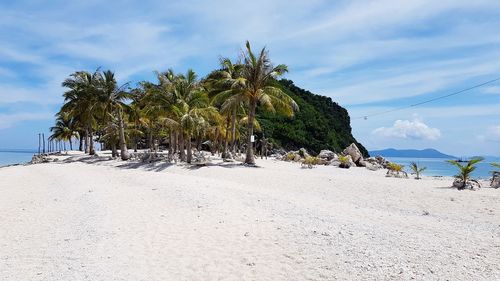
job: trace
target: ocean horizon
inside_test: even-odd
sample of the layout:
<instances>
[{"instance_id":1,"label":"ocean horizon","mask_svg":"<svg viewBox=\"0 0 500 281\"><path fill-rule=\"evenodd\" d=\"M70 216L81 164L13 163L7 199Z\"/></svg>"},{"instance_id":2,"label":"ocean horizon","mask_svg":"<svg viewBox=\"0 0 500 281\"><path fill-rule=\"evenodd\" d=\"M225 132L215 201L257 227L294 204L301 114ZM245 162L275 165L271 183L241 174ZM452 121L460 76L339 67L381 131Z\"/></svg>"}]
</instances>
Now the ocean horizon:
<instances>
[{"instance_id":1,"label":"ocean horizon","mask_svg":"<svg viewBox=\"0 0 500 281\"><path fill-rule=\"evenodd\" d=\"M420 158L398 157L385 157L387 160L404 166L404 170L409 174L411 173L410 164L411 162L415 162L420 166L424 166L428 168L423 173L424 176L453 176L457 174L457 168L445 161L450 159L440 158ZM22 164L29 162L34 154L38 153L38 149L0 149L0 167L9 165ZM491 177L491 172L493 168L490 164L494 162L499 163L500 161L500 157L486 156L484 160L477 164L477 169L473 172L473 176L477 178L486 179Z\"/></svg>"},{"instance_id":2,"label":"ocean horizon","mask_svg":"<svg viewBox=\"0 0 500 281\"><path fill-rule=\"evenodd\" d=\"M428 168L421 175L428 176L455 176L458 172L457 168L453 165L445 161L448 160L455 160L457 159L435 158L419 158L397 157L384 157L390 161L404 166L404 170L409 174L411 173L410 164L415 161L419 166ZM496 162L496 163L500 162L500 157L485 156L483 161L476 164L476 170L472 173L473 177L478 178L484 179L491 178L491 172L493 168L490 163Z\"/></svg>"}]
</instances>

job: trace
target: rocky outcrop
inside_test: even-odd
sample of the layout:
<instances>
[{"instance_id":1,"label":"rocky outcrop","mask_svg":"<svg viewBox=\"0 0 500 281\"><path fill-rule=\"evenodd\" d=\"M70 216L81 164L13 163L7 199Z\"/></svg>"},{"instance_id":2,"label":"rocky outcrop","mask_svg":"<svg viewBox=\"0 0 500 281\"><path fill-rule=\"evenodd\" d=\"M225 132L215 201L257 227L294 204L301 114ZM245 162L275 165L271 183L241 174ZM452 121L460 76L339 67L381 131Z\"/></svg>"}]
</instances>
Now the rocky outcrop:
<instances>
[{"instance_id":1,"label":"rocky outcrop","mask_svg":"<svg viewBox=\"0 0 500 281\"><path fill-rule=\"evenodd\" d=\"M343 150L342 154L351 156L352 160L354 163L358 164L360 160L363 160L363 156L356 144L352 143L349 146Z\"/></svg>"},{"instance_id":2,"label":"rocky outcrop","mask_svg":"<svg viewBox=\"0 0 500 281\"><path fill-rule=\"evenodd\" d=\"M321 150L317 157L325 160L330 161L334 159L338 158L338 156L337 154L330 150Z\"/></svg>"},{"instance_id":3,"label":"rocky outcrop","mask_svg":"<svg viewBox=\"0 0 500 281\"><path fill-rule=\"evenodd\" d=\"M30 164L34 164L47 163L51 161L51 160L47 155L43 154L39 154L37 155L33 155L32 160L28 163Z\"/></svg>"},{"instance_id":4,"label":"rocky outcrop","mask_svg":"<svg viewBox=\"0 0 500 281\"><path fill-rule=\"evenodd\" d=\"M460 190L463 189L477 189L481 187L481 186L478 181L472 180L466 181L465 185L464 182L462 179L457 179L459 178L455 179L452 186Z\"/></svg>"},{"instance_id":5,"label":"rocky outcrop","mask_svg":"<svg viewBox=\"0 0 500 281\"><path fill-rule=\"evenodd\" d=\"M494 173L493 178L492 176L491 182L490 184L492 188L500 188L500 173Z\"/></svg>"}]
</instances>

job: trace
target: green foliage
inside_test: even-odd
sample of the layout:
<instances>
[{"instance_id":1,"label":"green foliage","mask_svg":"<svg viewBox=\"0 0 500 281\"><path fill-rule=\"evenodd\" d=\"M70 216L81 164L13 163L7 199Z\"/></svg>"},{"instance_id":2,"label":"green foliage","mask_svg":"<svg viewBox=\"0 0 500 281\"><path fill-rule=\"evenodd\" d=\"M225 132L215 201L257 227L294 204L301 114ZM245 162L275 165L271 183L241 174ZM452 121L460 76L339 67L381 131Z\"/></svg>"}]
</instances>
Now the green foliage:
<instances>
[{"instance_id":1,"label":"green foliage","mask_svg":"<svg viewBox=\"0 0 500 281\"><path fill-rule=\"evenodd\" d=\"M296 153L292 152L288 152L285 157L285 160L288 161L293 161L297 155Z\"/></svg>"},{"instance_id":2,"label":"green foliage","mask_svg":"<svg viewBox=\"0 0 500 281\"><path fill-rule=\"evenodd\" d=\"M417 163L415 162L411 162L410 167L412 171L416 174L416 178L414 179L420 179L420 175L423 171L427 169L427 167L419 167Z\"/></svg>"},{"instance_id":3,"label":"green foliage","mask_svg":"<svg viewBox=\"0 0 500 281\"><path fill-rule=\"evenodd\" d=\"M342 168L348 168L346 169L350 168L351 164L350 163L350 156L346 155L339 155L339 160L340 164L339 167Z\"/></svg>"},{"instance_id":4,"label":"green foliage","mask_svg":"<svg viewBox=\"0 0 500 281\"><path fill-rule=\"evenodd\" d=\"M345 165L349 164L349 157L345 155L339 155L339 158L338 158L341 164Z\"/></svg>"},{"instance_id":5,"label":"green foliage","mask_svg":"<svg viewBox=\"0 0 500 281\"><path fill-rule=\"evenodd\" d=\"M304 160L302 164L304 167L305 165L309 168L313 168L312 167L319 164L320 160L318 157L308 156L304 159Z\"/></svg>"},{"instance_id":6,"label":"green foliage","mask_svg":"<svg viewBox=\"0 0 500 281\"><path fill-rule=\"evenodd\" d=\"M296 102L300 110L296 112L294 118L289 118L283 115L273 114L258 110L258 117L266 137L276 144L283 147L288 150L296 150L303 147L315 154L323 149L327 149L337 152L339 152L352 143L356 144L364 156L368 156L368 152L361 144L356 141L351 132L350 119L347 110L343 108L333 101L328 97L313 94L294 85L292 81L283 79L283 80L273 82Z\"/></svg>"},{"instance_id":7,"label":"green foliage","mask_svg":"<svg viewBox=\"0 0 500 281\"><path fill-rule=\"evenodd\" d=\"M392 162L388 164L387 163L387 168L388 170L393 171L397 173L399 173L403 171L404 166L396 163L392 163Z\"/></svg>"},{"instance_id":8,"label":"green foliage","mask_svg":"<svg viewBox=\"0 0 500 281\"><path fill-rule=\"evenodd\" d=\"M484 158L478 157L474 158L469 161L468 161L466 165L462 165L462 164L455 160L447 160L447 162L457 167L459 172L455 177L459 179L463 182L464 186L471 178L472 171L473 172L476 168L475 164L476 164L484 160Z\"/></svg>"}]
</instances>

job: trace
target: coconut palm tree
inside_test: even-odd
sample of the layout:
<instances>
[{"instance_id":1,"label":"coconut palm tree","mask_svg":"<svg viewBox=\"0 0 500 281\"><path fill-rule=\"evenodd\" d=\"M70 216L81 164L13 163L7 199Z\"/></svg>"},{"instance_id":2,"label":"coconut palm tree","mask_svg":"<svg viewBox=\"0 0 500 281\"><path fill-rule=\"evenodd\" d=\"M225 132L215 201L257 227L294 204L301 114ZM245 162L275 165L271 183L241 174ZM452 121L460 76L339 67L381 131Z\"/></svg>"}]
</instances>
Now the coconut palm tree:
<instances>
[{"instance_id":1,"label":"coconut palm tree","mask_svg":"<svg viewBox=\"0 0 500 281\"><path fill-rule=\"evenodd\" d=\"M97 126L97 114L98 96L97 89L98 71L94 72L93 74L85 71L77 71L68 78L63 81L62 86L69 89L63 94L65 102L60 111L68 113L77 123L81 124L84 137L85 147L85 152L91 155L95 154L93 139L94 128Z\"/></svg>"},{"instance_id":2,"label":"coconut palm tree","mask_svg":"<svg viewBox=\"0 0 500 281\"><path fill-rule=\"evenodd\" d=\"M253 52L248 41L246 43L246 50L243 54L243 64L241 72L241 77L235 80L233 84L233 88L238 89L237 95L232 98L243 101L247 109L248 118L247 120L246 153L245 164L255 164L254 153L252 143L252 138L254 131L254 124L256 109L259 104L265 109L272 112L279 111L289 116L293 116L294 110L298 110L298 107L294 100L273 83L275 79L288 71L287 65L282 64L275 66L271 63L267 50L264 47L257 56Z\"/></svg>"},{"instance_id":3,"label":"coconut palm tree","mask_svg":"<svg viewBox=\"0 0 500 281\"><path fill-rule=\"evenodd\" d=\"M49 140L55 140L68 141L70 145L70 150L73 150L72 145L72 138L78 136L78 134L75 130L72 120L70 116L67 112L60 112L56 114L56 121L55 126L51 127L50 130L52 134L49 138Z\"/></svg>"},{"instance_id":4,"label":"coconut palm tree","mask_svg":"<svg viewBox=\"0 0 500 281\"><path fill-rule=\"evenodd\" d=\"M118 124L118 133L120 149L120 156L122 160L128 160L130 157L125 138L125 127L124 116L125 112L129 107L125 102L131 99L131 94L125 90L128 88L128 83L118 87L113 71L107 70L97 76L98 78L98 90L99 100L98 100L102 110L102 116L103 120L107 120L111 117L116 116Z\"/></svg>"},{"instance_id":5,"label":"coconut palm tree","mask_svg":"<svg viewBox=\"0 0 500 281\"><path fill-rule=\"evenodd\" d=\"M421 179L420 176L420 175L423 171L427 169L427 167L419 167L417 163L415 162L411 162L410 165L411 170L416 174L416 178L414 179Z\"/></svg>"},{"instance_id":6,"label":"coconut palm tree","mask_svg":"<svg viewBox=\"0 0 500 281\"><path fill-rule=\"evenodd\" d=\"M476 164L484 160L485 159L481 157L477 157L472 159L468 161L466 165L462 165L461 163L456 160L447 160L447 162L457 167L459 171L459 173L455 176L459 181L459 189L463 189L468 185L466 184L470 182L474 182L476 183L480 186L479 182L478 181L471 178L472 171L473 172L476 168Z\"/></svg>"}]
</instances>

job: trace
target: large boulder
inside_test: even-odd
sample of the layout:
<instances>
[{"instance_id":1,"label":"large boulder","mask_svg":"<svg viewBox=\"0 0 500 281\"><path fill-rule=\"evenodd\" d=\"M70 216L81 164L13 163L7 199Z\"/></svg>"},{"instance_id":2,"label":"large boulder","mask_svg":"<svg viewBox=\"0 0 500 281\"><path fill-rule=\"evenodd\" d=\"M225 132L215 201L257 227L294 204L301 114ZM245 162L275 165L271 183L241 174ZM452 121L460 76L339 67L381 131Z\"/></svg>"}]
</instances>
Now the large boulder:
<instances>
[{"instance_id":1,"label":"large boulder","mask_svg":"<svg viewBox=\"0 0 500 281\"><path fill-rule=\"evenodd\" d=\"M338 158L337 154L332 151L328 150L321 150L317 157L321 159L324 159L329 161L334 159Z\"/></svg>"},{"instance_id":2,"label":"large boulder","mask_svg":"<svg viewBox=\"0 0 500 281\"><path fill-rule=\"evenodd\" d=\"M490 184L492 188L500 188L500 173L495 173L491 181L491 184Z\"/></svg>"},{"instance_id":3,"label":"large boulder","mask_svg":"<svg viewBox=\"0 0 500 281\"><path fill-rule=\"evenodd\" d=\"M360 151L356 144L353 143L344 149L342 154L351 156L353 162L355 163L359 163L359 161L363 159L362 153Z\"/></svg>"},{"instance_id":4,"label":"large boulder","mask_svg":"<svg viewBox=\"0 0 500 281\"><path fill-rule=\"evenodd\" d=\"M476 189L481 187L481 185L476 181L468 181L464 184L463 180L456 178L453 183L453 187L457 188L458 189Z\"/></svg>"}]
</instances>

